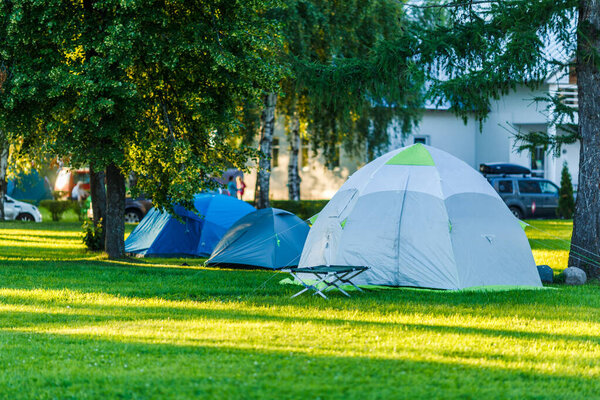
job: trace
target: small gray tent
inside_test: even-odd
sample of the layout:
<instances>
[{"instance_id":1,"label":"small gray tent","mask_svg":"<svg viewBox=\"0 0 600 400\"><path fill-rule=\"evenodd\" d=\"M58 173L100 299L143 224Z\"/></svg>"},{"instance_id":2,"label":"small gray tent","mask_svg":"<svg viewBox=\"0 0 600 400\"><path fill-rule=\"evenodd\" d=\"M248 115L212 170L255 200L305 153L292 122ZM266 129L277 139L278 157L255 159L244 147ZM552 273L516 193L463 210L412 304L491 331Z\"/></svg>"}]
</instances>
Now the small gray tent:
<instances>
[{"instance_id":1,"label":"small gray tent","mask_svg":"<svg viewBox=\"0 0 600 400\"><path fill-rule=\"evenodd\" d=\"M238 220L227 232L216 246L210 258L205 265L210 266L279 269L297 266L310 227L299 218L290 212L273 208L268 208L255 211Z\"/></svg>"},{"instance_id":2,"label":"small gray tent","mask_svg":"<svg viewBox=\"0 0 600 400\"><path fill-rule=\"evenodd\" d=\"M369 270L357 278L355 284L367 284L448 289L459 289L481 286L542 286L527 238L519 223L496 192L482 175L462 161L441 150L419 144L415 144L386 154L366 165L350 177L321 212L312 227L303 251L298 267L337 266L367 266Z\"/></svg>"}]
</instances>

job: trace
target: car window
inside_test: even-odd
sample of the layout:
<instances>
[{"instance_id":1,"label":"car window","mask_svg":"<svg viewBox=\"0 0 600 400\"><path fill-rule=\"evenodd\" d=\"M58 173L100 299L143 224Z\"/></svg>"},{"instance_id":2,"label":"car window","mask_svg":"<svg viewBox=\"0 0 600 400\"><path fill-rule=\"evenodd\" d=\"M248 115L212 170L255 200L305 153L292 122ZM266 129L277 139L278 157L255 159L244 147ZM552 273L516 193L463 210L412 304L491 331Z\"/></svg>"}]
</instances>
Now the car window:
<instances>
[{"instance_id":1,"label":"car window","mask_svg":"<svg viewBox=\"0 0 600 400\"><path fill-rule=\"evenodd\" d=\"M498 182L498 192L501 193L513 193L513 182L510 180L502 180Z\"/></svg>"},{"instance_id":2,"label":"car window","mask_svg":"<svg viewBox=\"0 0 600 400\"><path fill-rule=\"evenodd\" d=\"M558 191L559 191L558 187L552 183L548 181L542 181L544 182L540 182L542 193L547 194L558 195Z\"/></svg>"},{"instance_id":3,"label":"car window","mask_svg":"<svg viewBox=\"0 0 600 400\"><path fill-rule=\"evenodd\" d=\"M91 183L90 182L90 176L88 172L78 171L76 173L76 178L75 180L76 182L81 181L85 184Z\"/></svg>"},{"instance_id":4,"label":"car window","mask_svg":"<svg viewBox=\"0 0 600 400\"><path fill-rule=\"evenodd\" d=\"M5 197L5 203L13 203L13 200L7 197Z\"/></svg>"},{"instance_id":5,"label":"car window","mask_svg":"<svg viewBox=\"0 0 600 400\"><path fill-rule=\"evenodd\" d=\"M540 194L542 193L539 181L527 180L519 180L518 182L519 192L523 194Z\"/></svg>"}]
</instances>

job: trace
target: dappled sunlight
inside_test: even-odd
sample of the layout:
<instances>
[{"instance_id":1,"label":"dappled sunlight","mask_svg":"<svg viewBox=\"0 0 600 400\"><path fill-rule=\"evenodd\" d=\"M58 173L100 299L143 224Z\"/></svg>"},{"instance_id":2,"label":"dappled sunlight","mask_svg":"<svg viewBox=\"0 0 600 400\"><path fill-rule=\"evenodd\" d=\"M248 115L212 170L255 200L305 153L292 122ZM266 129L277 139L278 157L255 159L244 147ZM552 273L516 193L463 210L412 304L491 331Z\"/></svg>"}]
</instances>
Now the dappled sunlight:
<instances>
[{"instance_id":1,"label":"dappled sunlight","mask_svg":"<svg viewBox=\"0 0 600 400\"><path fill-rule=\"evenodd\" d=\"M561 396L572 391L558 383L566 380L581 387L581 393L594 393L600 373L600 304L597 285L531 291L473 292L402 289L370 290L347 297L332 292L328 301L310 295L289 298L299 288L277 282L288 275L269 271L222 270L202 267L203 259L156 258L108 260L104 254L85 251L76 224L63 224L68 230L27 230L18 225L0 232L0 340L0 365L16 372L0 378L0 385L31 385L23 371L38 371L41 364L45 365L33 387L42 387L57 398L64 392L52 385L57 379L64 383L64 376L86 389L93 381L126 399L132 386L146 398L165 397L155 383L166 382L181 389L181 398L208 397L235 397L234 388L290 394L287 398L316 397L325 389L337 398L365 398L365 393L377 392L383 398L397 398L409 387L414 398L426 398L449 387L458 399L476 392L498 397L499 382L519 398L525 393L543 399L551 385ZM537 264L546 263L556 268L566 262L567 252L544 248L564 241L555 234L533 235L532 245ZM568 229L563 221L542 221L564 235ZM359 381L362 391L349 391Z\"/></svg>"},{"instance_id":2,"label":"dappled sunlight","mask_svg":"<svg viewBox=\"0 0 600 400\"><path fill-rule=\"evenodd\" d=\"M26 290L0 289L0 329L23 332L65 335L130 343L161 344L301 353L313 356L359 357L457 364L571 376L600 377L600 364L594 363L600 356L600 323L596 321L564 321L524 318L516 308L511 316L461 314L459 308L454 315L415 312L410 306L403 312L383 314L375 310L343 310L328 308L311 310L295 305L253 305L242 302L188 301L173 301L156 298L147 299L127 298L100 293L84 293L68 290ZM573 308L553 310L559 314L577 311ZM18 320L6 318L7 314L19 316Z\"/></svg>"},{"instance_id":3,"label":"dappled sunlight","mask_svg":"<svg viewBox=\"0 0 600 400\"><path fill-rule=\"evenodd\" d=\"M568 267L568 251L560 250L536 250L532 250L537 265L548 265L554 270L558 272L562 271Z\"/></svg>"}]
</instances>

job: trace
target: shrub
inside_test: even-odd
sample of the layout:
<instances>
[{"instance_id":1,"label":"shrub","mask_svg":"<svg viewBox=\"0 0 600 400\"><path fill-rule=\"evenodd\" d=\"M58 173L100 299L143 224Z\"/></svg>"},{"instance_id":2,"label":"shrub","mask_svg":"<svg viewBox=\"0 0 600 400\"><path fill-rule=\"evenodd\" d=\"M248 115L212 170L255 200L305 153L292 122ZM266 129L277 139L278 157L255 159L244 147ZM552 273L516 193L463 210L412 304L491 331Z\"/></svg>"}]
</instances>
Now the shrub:
<instances>
[{"instance_id":1,"label":"shrub","mask_svg":"<svg viewBox=\"0 0 600 400\"><path fill-rule=\"evenodd\" d=\"M63 213L72 207L72 202L63 200L43 200L40 202L40 206L48 209L52 216L52 221L59 221L62 217Z\"/></svg>"},{"instance_id":2,"label":"shrub","mask_svg":"<svg viewBox=\"0 0 600 400\"><path fill-rule=\"evenodd\" d=\"M72 201L71 200L73 209L76 215L78 215L79 221L83 221L87 219L87 215L88 211L91 206L91 197L87 196L89 197L84 201L82 202Z\"/></svg>"},{"instance_id":3,"label":"shrub","mask_svg":"<svg viewBox=\"0 0 600 400\"><path fill-rule=\"evenodd\" d=\"M94 251L99 251L104 250L104 244L102 231L102 227L101 220L96 227L92 221L86 220L83 224L82 228L84 234L82 240L88 249Z\"/></svg>"},{"instance_id":4,"label":"shrub","mask_svg":"<svg viewBox=\"0 0 600 400\"><path fill-rule=\"evenodd\" d=\"M561 175L561 185L559 191L559 199L558 203L557 214L562 218L571 219L573 216L575 204L573 193L573 188L571 178L566 160L563 164Z\"/></svg>"}]
</instances>

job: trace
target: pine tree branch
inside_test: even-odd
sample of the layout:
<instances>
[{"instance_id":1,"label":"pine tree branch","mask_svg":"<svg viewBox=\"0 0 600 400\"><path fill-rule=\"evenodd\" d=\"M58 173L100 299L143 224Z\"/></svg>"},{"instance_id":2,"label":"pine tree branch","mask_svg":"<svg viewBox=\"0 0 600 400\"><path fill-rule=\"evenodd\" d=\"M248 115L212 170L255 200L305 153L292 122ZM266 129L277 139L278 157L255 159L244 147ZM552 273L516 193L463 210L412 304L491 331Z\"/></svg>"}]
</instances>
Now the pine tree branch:
<instances>
[{"instance_id":1,"label":"pine tree branch","mask_svg":"<svg viewBox=\"0 0 600 400\"><path fill-rule=\"evenodd\" d=\"M438 8L454 8L464 6L476 5L481 4L485 4L500 3L502 0L467 0L469 1L456 2L444 4L423 4L425 5L417 4L413 4L407 3L406 6L413 8L423 9Z\"/></svg>"}]
</instances>

